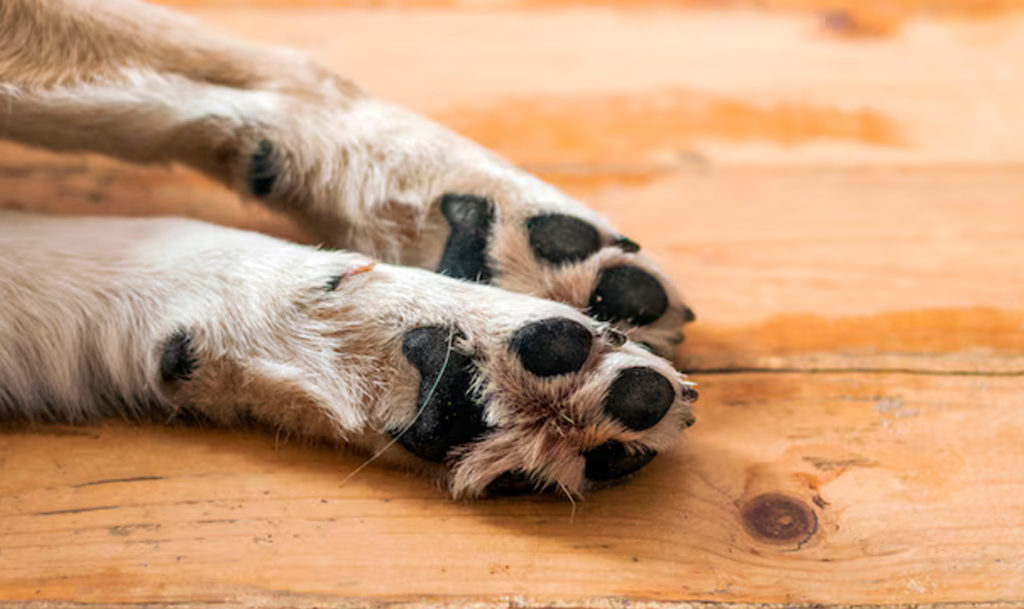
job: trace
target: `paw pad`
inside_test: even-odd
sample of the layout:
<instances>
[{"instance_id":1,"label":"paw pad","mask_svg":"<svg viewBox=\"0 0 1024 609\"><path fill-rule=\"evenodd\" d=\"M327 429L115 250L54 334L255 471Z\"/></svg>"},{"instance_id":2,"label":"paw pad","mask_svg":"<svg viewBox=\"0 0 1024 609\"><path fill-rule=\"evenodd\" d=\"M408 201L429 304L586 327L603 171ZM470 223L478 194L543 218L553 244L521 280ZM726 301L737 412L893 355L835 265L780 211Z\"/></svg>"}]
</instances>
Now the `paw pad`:
<instances>
[{"instance_id":1,"label":"paw pad","mask_svg":"<svg viewBox=\"0 0 1024 609\"><path fill-rule=\"evenodd\" d=\"M263 197L270 193L276 181L277 174L274 165L274 146L269 140L263 140L258 143L256 151L252 153L250 159L248 177L251 192L256 196Z\"/></svg>"},{"instance_id":2,"label":"paw pad","mask_svg":"<svg viewBox=\"0 0 1024 609\"><path fill-rule=\"evenodd\" d=\"M606 321L626 321L635 325L646 325L654 322L664 314L668 306L668 297L661 283L653 276L640 268L628 265L606 268L601 274L589 303L589 311L597 318Z\"/></svg>"},{"instance_id":3,"label":"paw pad","mask_svg":"<svg viewBox=\"0 0 1024 609\"><path fill-rule=\"evenodd\" d=\"M631 453L621 442L609 441L585 453L585 476L589 479L595 481L604 481L617 479L635 472L647 464L658 454L655 450L643 448Z\"/></svg>"},{"instance_id":4,"label":"paw pad","mask_svg":"<svg viewBox=\"0 0 1024 609\"><path fill-rule=\"evenodd\" d=\"M510 347L518 356L525 369L538 376L545 377L575 372L581 369L589 355L593 338L591 332L580 323L564 318L549 318L529 324L519 329L513 336L510 342Z\"/></svg>"},{"instance_id":5,"label":"paw pad","mask_svg":"<svg viewBox=\"0 0 1024 609\"><path fill-rule=\"evenodd\" d=\"M492 481L487 487L486 494L492 496L513 496L529 494L537 490L536 486L524 472L517 470L503 473Z\"/></svg>"},{"instance_id":6,"label":"paw pad","mask_svg":"<svg viewBox=\"0 0 1024 609\"><path fill-rule=\"evenodd\" d=\"M443 461L452 448L471 441L483 434L488 428L484 420L484 406L472 396L471 387L476 368L471 358L451 349L452 330L444 327L432 326L413 329L404 335L402 353L420 373L420 384L416 408L419 416L404 430L392 431L402 445L413 454L430 461Z\"/></svg>"},{"instance_id":7,"label":"paw pad","mask_svg":"<svg viewBox=\"0 0 1024 609\"><path fill-rule=\"evenodd\" d=\"M487 243L494 215L492 202L487 198L473 195L447 194L442 197L440 205L441 212L450 225L450 231L438 269L438 272L454 278L486 283L491 279L492 273L486 260Z\"/></svg>"},{"instance_id":8,"label":"paw pad","mask_svg":"<svg viewBox=\"0 0 1024 609\"><path fill-rule=\"evenodd\" d=\"M551 214L531 218L526 222L530 246L537 257L557 265L579 261L588 257L600 248L600 238L596 229L588 223L572 216L561 214Z\"/></svg>"},{"instance_id":9,"label":"paw pad","mask_svg":"<svg viewBox=\"0 0 1024 609\"><path fill-rule=\"evenodd\" d=\"M671 382L652 368L640 367L623 369L612 383L604 403L604 408L606 412L631 430L642 431L655 425L665 416L675 399L675 391Z\"/></svg>"},{"instance_id":10,"label":"paw pad","mask_svg":"<svg viewBox=\"0 0 1024 609\"><path fill-rule=\"evenodd\" d=\"M190 380L197 365L197 360L193 350L191 334L183 328L176 331L163 342L160 363L161 380L167 382Z\"/></svg>"}]
</instances>

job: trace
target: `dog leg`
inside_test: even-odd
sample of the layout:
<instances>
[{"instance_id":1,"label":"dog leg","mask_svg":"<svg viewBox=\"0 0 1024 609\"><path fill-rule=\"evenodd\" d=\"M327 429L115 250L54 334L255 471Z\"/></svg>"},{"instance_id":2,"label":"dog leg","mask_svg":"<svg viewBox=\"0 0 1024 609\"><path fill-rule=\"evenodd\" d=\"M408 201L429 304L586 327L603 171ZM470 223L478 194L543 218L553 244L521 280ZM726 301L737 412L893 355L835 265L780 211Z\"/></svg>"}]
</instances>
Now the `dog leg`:
<instances>
[{"instance_id":1,"label":"dog leg","mask_svg":"<svg viewBox=\"0 0 1024 609\"><path fill-rule=\"evenodd\" d=\"M693 313L654 262L595 212L468 141L424 119L364 95L356 86L292 52L252 47L209 34L166 10L121 0L5 0L0 11L0 136L61 150L93 150L137 162L181 162L204 171L234 189L290 214L322 243L366 253L386 261L423 267L451 276L562 301L614 325L663 355L671 355Z\"/></svg>"},{"instance_id":2,"label":"dog leg","mask_svg":"<svg viewBox=\"0 0 1024 609\"><path fill-rule=\"evenodd\" d=\"M377 265L361 254L317 250L252 233L181 219L56 218L0 211L0 418L79 421L102 416L167 419L176 413L191 412L223 425L252 420L287 434L324 439L371 451L439 478L457 498L558 486L574 494L637 470L678 438L680 430L691 423L692 387L671 366L568 306L404 267Z\"/></svg>"}]
</instances>

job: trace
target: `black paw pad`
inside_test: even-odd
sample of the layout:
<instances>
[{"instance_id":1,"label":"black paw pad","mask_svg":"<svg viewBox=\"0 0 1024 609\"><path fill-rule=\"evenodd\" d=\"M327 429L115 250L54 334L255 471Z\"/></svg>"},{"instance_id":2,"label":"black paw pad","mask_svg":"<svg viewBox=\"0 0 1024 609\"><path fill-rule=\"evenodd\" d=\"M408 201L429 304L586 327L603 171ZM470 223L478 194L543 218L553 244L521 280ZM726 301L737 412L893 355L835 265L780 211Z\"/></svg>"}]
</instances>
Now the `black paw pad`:
<instances>
[{"instance_id":1,"label":"black paw pad","mask_svg":"<svg viewBox=\"0 0 1024 609\"><path fill-rule=\"evenodd\" d=\"M648 463L657 455L656 451L645 448L632 452L628 451L624 445L615 441L610 441L585 453L585 475L589 480L600 481L613 480L630 474L640 469Z\"/></svg>"},{"instance_id":2,"label":"black paw pad","mask_svg":"<svg viewBox=\"0 0 1024 609\"><path fill-rule=\"evenodd\" d=\"M661 317L668 307L668 297L660 282L650 274L635 266L623 265L606 269L600 274L597 286L592 295L589 304L589 312L599 319L607 321L626 321L634 325L644 325L652 323Z\"/></svg>"},{"instance_id":3,"label":"black paw pad","mask_svg":"<svg viewBox=\"0 0 1024 609\"><path fill-rule=\"evenodd\" d=\"M528 494L537 491L536 486L524 472L517 470L515 471L508 471L495 478L487 487L486 494L490 496L515 496Z\"/></svg>"},{"instance_id":4,"label":"black paw pad","mask_svg":"<svg viewBox=\"0 0 1024 609\"><path fill-rule=\"evenodd\" d=\"M256 151L251 154L249 167L248 178L251 191L255 196L265 196L270 194L276 180L277 175L274 160L274 146L269 140L263 140L258 143Z\"/></svg>"},{"instance_id":5,"label":"black paw pad","mask_svg":"<svg viewBox=\"0 0 1024 609\"><path fill-rule=\"evenodd\" d=\"M593 338L591 332L582 324L566 318L550 318L528 324L516 331L510 342L510 347L519 357L522 364L526 370L538 376L544 377L564 374L578 371L585 363L589 355Z\"/></svg>"},{"instance_id":6,"label":"black paw pad","mask_svg":"<svg viewBox=\"0 0 1024 609\"><path fill-rule=\"evenodd\" d=\"M537 257L557 265L584 260L600 248L600 238L598 232L591 224L572 216L561 214L551 214L530 218L526 223L530 246Z\"/></svg>"},{"instance_id":7,"label":"black paw pad","mask_svg":"<svg viewBox=\"0 0 1024 609\"><path fill-rule=\"evenodd\" d=\"M475 399L470 389L476 368L470 357L451 350L452 329L436 326L412 329L405 334L402 350L403 354L420 372L420 384L416 408L420 416L406 429L392 431L402 445L413 454L430 461L442 461L453 447L472 441L488 429L484 421L484 406Z\"/></svg>"},{"instance_id":8,"label":"black paw pad","mask_svg":"<svg viewBox=\"0 0 1024 609\"><path fill-rule=\"evenodd\" d=\"M193 351L191 334L183 328L176 331L163 342L160 363L161 379L166 382L189 380L197 365L197 359Z\"/></svg>"},{"instance_id":9,"label":"black paw pad","mask_svg":"<svg viewBox=\"0 0 1024 609\"><path fill-rule=\"evenodd\" d=\"M447 194L441 198L440 209L450 226L450 231L438 269L440 273L456 278L485 283L489 281L492 275L486 259L487 243L494 215L492 202L487 198L473 195Z\"/></svg>"},{"instance_id":10,"label":"black paw pad","mask_svg":"<svg viewBox=\"0 0 1024 609\"><path fill-rule=\"evenodd\" d=\"M613 417L631 430L638 431L647 429L658 423L668 411L675 399L675 391L671 382L655 370L645 367L634 367L621 370L612 383L604 403L604 410Z\"/></svg>"}]
</instances>

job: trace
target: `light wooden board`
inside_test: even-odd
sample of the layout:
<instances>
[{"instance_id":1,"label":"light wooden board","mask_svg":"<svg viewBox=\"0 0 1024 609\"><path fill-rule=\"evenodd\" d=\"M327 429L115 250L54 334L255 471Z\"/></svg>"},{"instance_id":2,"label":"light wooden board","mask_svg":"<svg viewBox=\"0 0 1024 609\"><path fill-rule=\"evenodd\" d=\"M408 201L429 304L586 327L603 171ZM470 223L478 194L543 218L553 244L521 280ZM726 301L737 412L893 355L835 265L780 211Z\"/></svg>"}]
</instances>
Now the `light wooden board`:
<instances>
[{"instance_id":1,"label":"light wooden board","mask_svg":"<svg viewBox=\"0 0 1024 609\"><path fill-rule=\"evenodd\" d=\"M339 480L360 462L325 449L275 446L270 437L214 431L109 428L80 430L50 428L4 436L1 591L8 598L121 602L258 598L284 592L378 599L437 596L617 597L771 602L970 601L1024 598L1024 502L1024 444L1020 427L1020 377L876 373L834 374L727 374L703 378L700 423L686 444L649 467L629 485L602 492L575 508L562 501L529 499L456 504L415 479L382 468L366 470L341 487Z\"/></svg>"},{"instance_id":2,"label":"light wooden board","mask_svg":"<svg viewBox=\"0 0 1024 609\"><path fill-rule=\"evenodd\" d=\"M418 479L375 466L340 484L361 459L324 448L284 445L256 432L125 427L3 429L0 435L0 602L182 605L329 606L399 605L621 607L634 603L745 606L794 603L1008 607L1024 605L1024 104L1024 16L1012 2L769 2L763 12L712 2L712 10L690 10L688 2L441 2L384 2L384 9L351 8L357 2L173 2L210 24L243 37L303 47L383 96L439 118L592 203L658 256L691 298L700 317L680 355L701 386L697 423L679 449L658 459L631 482L578 505L538 498L455 504ZM0 205L65 213L183 214L303 241L294 225L181 169L137 168L89 156L57 156L0 143Z\"/></svg>"}]
</instances>

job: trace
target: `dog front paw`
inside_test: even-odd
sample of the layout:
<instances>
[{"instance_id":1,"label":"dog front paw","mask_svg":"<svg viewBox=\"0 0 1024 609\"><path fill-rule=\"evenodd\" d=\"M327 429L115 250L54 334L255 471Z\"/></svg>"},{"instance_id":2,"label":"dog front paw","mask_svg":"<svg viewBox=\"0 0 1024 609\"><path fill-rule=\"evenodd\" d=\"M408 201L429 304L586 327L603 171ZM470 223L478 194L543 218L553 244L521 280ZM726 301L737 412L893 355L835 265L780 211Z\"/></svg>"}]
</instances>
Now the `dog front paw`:
<instances>
[{"instance_id":1,"label":"dog front paw","mask_svg":"<svg viewBox=\"0 0 1024 609\"><path fill-rule=\"evenodd\" d=\"M435 276L430 279L448 292L441 303L420 302L430 313L416 320L412 314L403 317L413 326L404 330L389 358L394 380L404 398L389 406L387 434L409 453L425 461L445 465L443 478L450 493L459 498L547 491L581 495L594 488L632 474L675 443L681 431L693 423L691 406L697 392L668 362L625 340L617 331L566 306Z\"/></svg>"},{"instance_id":2,"label":"dog front paw","mask_svg":"<svg viewBox=\"0 0 1024 609\"><path fill-rule=\"evenodd\" d=\"M677 441L681 430L692 424L693 386L667 362L628 340L614 328L565 305L417 269L373 263L358 254L317 250L226 229L202 228L219 239L203 239L214 250L190 253L190 260L220 254L205 273L189 280L189 291L171 294L151 360L151 375L164 400L222 425L255 420L286 435L309 436L347 444L440 479L455 498L468 498L501 493L555 490L575 496L636 471Z\"/></svg>"},{"instance_id":3,"label":"dog front paw","mask_svg":"<svg viewBox=\"0 0 1024 609\"><path fill-rule=\"evenodd\" d=\"M635 241L618 233L593 213L581 206L563 203L547 204L541 194L539 201L523 202L514 190L491 197L473 194L445 193L437 205L449 229L436 270L440 273L466 280L490 284L570 304L598 320L609 323L661 356L671 357L675 348L683 340L682 325L694 321L695 316L668 279Z\"/></svg>"},{"instance_id":4,"label":"dog front paw","mask_svg":"<svg viewBox=\"0 0 1024 609\"><path fill-rule=\"evenodd\" d=\"M295 216L316 238L337 247L364 252L386 261L423 267L459 279L488 284L565 303L621 330L660 355L671 357L683 336L681 327L695 318L676 288L637 242L618 232L603 217L550 186L509 165L470 142L412 114L365 98L344 111L331 111L314 106L285 119L252 140L244 164L244 189Z\"/></svg>"}]
</instances>

